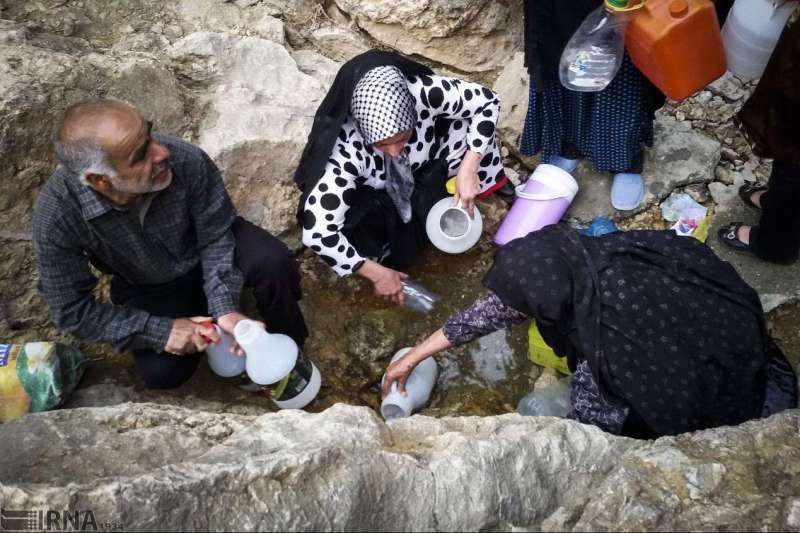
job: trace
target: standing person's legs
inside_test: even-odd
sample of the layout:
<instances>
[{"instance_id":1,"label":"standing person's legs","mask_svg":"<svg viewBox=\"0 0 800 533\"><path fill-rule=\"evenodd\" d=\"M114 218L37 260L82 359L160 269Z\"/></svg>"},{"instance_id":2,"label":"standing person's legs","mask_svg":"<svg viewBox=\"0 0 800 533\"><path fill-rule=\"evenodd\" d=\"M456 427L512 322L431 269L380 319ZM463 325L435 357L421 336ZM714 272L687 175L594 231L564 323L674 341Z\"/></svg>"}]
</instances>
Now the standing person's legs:
<instances>
[{"instance_id":1,"label":"standing person's legs","mask_svg":"<svg viewBox=\"0 0 800 533\"><path fill-rule=\"evenodd\" d=\"M299 271L295 260L283 243L263 229L237 216L232 227L236 241L236 264L245 277L245 286L253 287L259 313L266 322L268 331L288 335L301 347L309 334L298 302L302 296Z\"/></svg>"},{"instance_id":2,"label":"standing person's legs","mask_svg":"<svg viewBox=\"0 0 800 533\"><path fill-rule=\"evenodd\" d=\"M800 250L800 216L797 212L800 201L800 165L775 160L768 189L760 198L762 213L759 224L751 229L749 242L754 254L763 260L782 263L797 261Z\"/></svg>"},{"instance_id":3,"label":"standing person's legs","mask_svg":"<svg viewBox=\"0 0 800 533\"><path fill-rule=\"evenodd\" d=\"M113 303L146 311L156 316L182 318L207 314L207 303L203 287L202 269L198 266L187 274L171 282L157 285L129 285L115 278L111 282L111 295ZM146 349L133 351L137 371L148 389L165 389L174 388L184 383L192 376L196 369L202 354L177 355Z\"/></svg>"}]
</instances>

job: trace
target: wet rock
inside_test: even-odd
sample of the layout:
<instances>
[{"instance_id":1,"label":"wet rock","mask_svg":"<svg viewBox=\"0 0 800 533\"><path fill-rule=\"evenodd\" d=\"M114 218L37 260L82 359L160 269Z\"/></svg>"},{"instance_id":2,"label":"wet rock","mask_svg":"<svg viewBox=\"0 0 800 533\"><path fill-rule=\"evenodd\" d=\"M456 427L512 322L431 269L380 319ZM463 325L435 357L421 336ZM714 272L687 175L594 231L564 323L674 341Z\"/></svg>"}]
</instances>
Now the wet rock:
<instances>
[{"instance_id":1,"label":"wet rock","mask_svg":"<svg viewBox=\"0 0 800 533\"><path fill-rule=\"evenodd\" d=\"M568 530L788 529L797 522L800 411L794 410L760 421L651 441L640 441L612 436L592 427L561 419L517 416L402 419L387 427L370 409L339 405L315 415L294 411L256 416L222 415L173 407L130 403L112 407L69 410L30 415L0 427L0 442L6 451L0 458L0 498L8 508L92 508L98 521L119 521L128 529L410 530L547 529L556 526Z\"/></svg>"},{"instance_id":2,"label":"wet rock","mask_svg":"<svg viewBox=\"0 0 800 533\"><path fill-rule=\"evenodd\" d=\"M367 2L359 0L335 0L336 5L353 19L357 25L377 40L405 54L422 56L434 61L454 66L463 71L476 72L502 68L508 61L521 42L522 6L518 2L481 0L382 0Z\"/></svg>"},{"instance_id":3,"label":"wet rock","mask_svg":"<svg viewBox=\"0 0 800 533\"><path fill-rule=\"evenodd\" d=\"M517 52L501 72L493 86L494 91L499 95L501 102L501 111L498 126L498 132L502 141L507 148L515 154L519 154L519 144L528 107L529 89L529 76L524 64L524 54Z\"/></svg>"},{"instance_id":4,"label":"wet rock","mask_svg":"<svg viewBox=\"0 0 800 533\"><path fill-rule=\"evenodd\" d=\"M198 32L181 39L169 51L178 71L204 89L198 103L203 106L198 144L205 149L224 173L229 193L244 217L278 235L296 225L294 214L299 192L291 179L311 127L313 111L325 95L326 89L322 82L302 72L295 61L284 47L272 41L253 37L240 38L218 33Z\"/></svg>"},{"instance_id":5,"label":"wet rock","mask_svg":"<svg viewBox=\"0 0 800 533\"><path fill-rule=\"evenodd\" d=\"M405 346L401 346L397 343L406 336L407 324L396 312L390 309L381 311L374 311L368 315L356 317L344 324L343 331L349 342L349 354L354 360L371 361L382 361L386 363L395 352Z\"/></svg>"}]
</instances>

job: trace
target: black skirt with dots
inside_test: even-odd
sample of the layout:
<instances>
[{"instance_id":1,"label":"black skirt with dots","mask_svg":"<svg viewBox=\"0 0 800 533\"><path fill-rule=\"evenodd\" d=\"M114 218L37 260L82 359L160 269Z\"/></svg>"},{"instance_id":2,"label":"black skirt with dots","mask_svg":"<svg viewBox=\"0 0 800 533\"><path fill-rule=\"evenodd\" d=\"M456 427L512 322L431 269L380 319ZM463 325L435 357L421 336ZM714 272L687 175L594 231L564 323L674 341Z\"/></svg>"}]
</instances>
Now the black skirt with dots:
<instances>
[{"instance_id":1,"label":"black skirt with dots","mask_svg":"<svg viewBox=\"0 0 800 533\"><path fill-rule=\"evenodd\" d=\"M664 98L632 63L626 54L618 74L605 90L597 92L575 92L563 87L557 77L544 79L541 91L537 92L531 83L528 108L520 148L524 155L532 156L541 152L543 162L548 162L552 156L559 155L571 158L586 158L600 171L625 172L641 172L643 146L652 146L654 113L664 102Z\"/></svg>"}]
</instances>

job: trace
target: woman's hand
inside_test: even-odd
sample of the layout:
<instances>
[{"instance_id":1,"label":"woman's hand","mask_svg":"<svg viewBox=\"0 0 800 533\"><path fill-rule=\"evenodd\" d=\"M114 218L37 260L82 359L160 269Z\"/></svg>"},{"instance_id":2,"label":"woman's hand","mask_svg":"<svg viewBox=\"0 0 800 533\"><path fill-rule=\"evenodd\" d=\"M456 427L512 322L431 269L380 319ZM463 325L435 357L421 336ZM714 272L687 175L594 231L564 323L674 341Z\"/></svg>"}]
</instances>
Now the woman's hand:
<instances>
[{"instance_id":1,"label":"woman's hand","mask_svg":"<svg viewBox=\"0 0 800 533\"><path fill-rule=\"evenodd\" d=\"M465 154L460 165L456 179L455 184L456 191L454 197L454 205L461 203L462 207L473 217L474 200L480 191L480 185L477 173L481 156L474 152L468 150Z\"/></svg>"},{"instance_id":2,"label":"woman's hand","mask_svg":"<svg viewBox=\"0 0 800 533\"><path fill-rule=\"evenodd\" d=\"M405 384L412 372L419 362L410 357L411 351L405 356L390 364L385 373L385 377L382 384L382 393L381 397L385 398L391 390L392 383L396 382L398 392L404 396L406 395Z\"/></svg>"},{"instance_id":3,"label":"woman's hand","mask_svg":"<svg viewBox=\"0 0 800 533\"><path fill-rule=\"evenodd\" d=\"M396 382L398 390L402 395L406 395L405 386L406 382L414 369L420 362L433 355L452 346L445 336L441 328L426 339L416 346L400 359L390 364L386 371L382 386L382 398L386 396L391 390L392 383Z\"/></svg>"},{"instance_id":4,"label":"woman's hand","mask_svg":"<svg viewBox=\"0 0 800 533\"><path fill-rule=\"evenodd\" d=\"M375 294L380 297L390 300L401 306L404 301L404 295L402 291L402 280L408 278L408 275L383 266L371 260L367 260L357 272L371 281L374 285Z\"/></svg>"}]
</instances>

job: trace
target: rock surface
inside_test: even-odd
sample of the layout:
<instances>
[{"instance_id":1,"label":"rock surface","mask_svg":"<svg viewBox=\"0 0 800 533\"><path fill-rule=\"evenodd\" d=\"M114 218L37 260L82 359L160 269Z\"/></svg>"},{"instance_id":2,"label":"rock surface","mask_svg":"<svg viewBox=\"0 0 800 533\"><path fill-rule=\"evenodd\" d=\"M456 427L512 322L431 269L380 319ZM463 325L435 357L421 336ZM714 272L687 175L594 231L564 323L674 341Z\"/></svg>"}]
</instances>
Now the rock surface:
<instances>
[{"instance_id":1,"label":"rock surface","mask_svg":"<svg viewBox=\"0 0 800 533\"><path fill-rule=\"evenodd\" d=\"M635 210L624 213L628 215L645 210L666 198L676 188L697 183L708 183L715 179L714 170L720 159L720 143L692 129L688 124L682 123L669 116L659 113L654 124L654 143L652 148L646 150L643 176L645 187L645 195L642 204ZM610 191L613 176L609 173L600 173L594 170L588 162L582 161L575 174L581 188L567 215L574 220L584 224L599 216L611 217L617 214L610 202Z\"/></svg>"},{"instance_id":2,"label":"rock surface","mask_svg":"<svg viewBox=\"0 0 800 533\"><path fill-rule=\"evenodd\" d=\"M405 54L422 56L436 62L449 65L461 71L476 72L502 68L521 45L522 3L506 0L335 0L336 5L374 38Z\"/></svg>"},{"instance_id":3,"label":"rock surface","mask_svg":"<svg viewBox=\"0 0 800 533\"><path fill-rule=\"evenodd\" d=\"M116 521L128 529L195 530L477 530L510 528L587 531L610 530L798 530L800 501L800 412L793 410L762 421L651 441L639 441L611 436L593 427L555 418L527 418L518 416L443 418L411 417L387 427L370 409L338 405L316 415L293 411L257 416L225 415L159 405L126 403L115 407L75 409L28 416L0 427L0 502L5 509L92 509L99 521Z\"/></svg>"},{"instance_id":4,"label":"rock surface","mask_svg":"<svg viewBox=\"0 0 800 533\"><path fill-rule=\"evenodd\" d=\"M194 102L202 110L203 117L198 125L200 133L197 142L219 166L225 177L229 193L243 216L273 233L279 234L295 226L295 213L299 192L291 179L311 127L314 111L327 91L322 82L301 71L285 47L276 42L254 37L237 37L211 32L196 32L178 41L168 51L179 73L204 94ZM312 52L302 57L308 65L314 58ZM329 72L317 72L327 82Z\"/></svg>"},{"instance_id":5,"label":"rock surface","mask_svg":"<svg viewBox=\"0 0 800 533\"><path fill-rule=\"evenodd\" d=\"M493 86L494 91L498 94L501 100L501 112L498 124L498 132L504 144L515 154L519 154L519 146L528 107L529 93L529 76L524 64L524 53L516 53L501 72Z\"/></svg>"}]
</instances>

